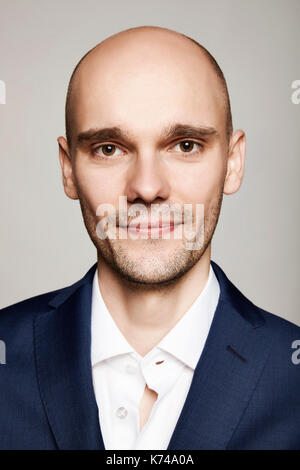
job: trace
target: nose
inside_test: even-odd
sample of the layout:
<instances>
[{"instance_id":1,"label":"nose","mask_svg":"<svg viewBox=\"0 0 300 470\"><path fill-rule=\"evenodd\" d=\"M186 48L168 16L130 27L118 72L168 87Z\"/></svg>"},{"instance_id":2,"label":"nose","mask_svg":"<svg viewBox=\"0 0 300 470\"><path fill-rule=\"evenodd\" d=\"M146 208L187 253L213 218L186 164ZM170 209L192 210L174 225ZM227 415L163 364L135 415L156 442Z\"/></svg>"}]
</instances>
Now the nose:
<instances>
[{"instance_id":1,"label":"nose","mask_svg":"<svg viewBox=\"0 0 300 470\"><path fill-rule=\"evenodd\" d=\"M167 200L170 194L170 187L168 177L168 172L166 168L156 152L148 152L150 151L138 154L128 173L126 188L125 193L129 202L142 202L149 204L158 199Z\"/></svg>"}]
</instances>

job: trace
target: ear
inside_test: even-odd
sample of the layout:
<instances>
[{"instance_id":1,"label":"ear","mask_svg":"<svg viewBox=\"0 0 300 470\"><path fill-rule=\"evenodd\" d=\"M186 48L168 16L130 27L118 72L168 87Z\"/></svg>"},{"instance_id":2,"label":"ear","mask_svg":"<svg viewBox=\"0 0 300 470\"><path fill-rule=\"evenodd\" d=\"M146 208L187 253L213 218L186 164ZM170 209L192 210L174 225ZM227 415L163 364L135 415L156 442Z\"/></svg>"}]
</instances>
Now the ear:
<instances>
[{"instance_id":1,"label":"ear","mask_svg":"<svg viewBox=\"0 0 300 470\"><path fill-rule=\"evenodd\" d=\"M74 179L72 164L72 162L67 142L64 137L58 137L57 139L59 146L59 156L62 172L63 183L65 194L70 198L75 200L78 199L78 195Z\"/></svg>"},{"instance_id":2,"label":"ear","mask_svg":"<svg viewBox=\"0 0 300 470\"><path fill-rule=\"evenodd\" d=\"M245 133L241 130L237 130L231 137L229 145L229 151L227 163L227 173L225 178L223 194L231 194L235 193L239 189L241 185L244 172L244 165L246 149L246 144Z\"/></svg>"}]
</instances>

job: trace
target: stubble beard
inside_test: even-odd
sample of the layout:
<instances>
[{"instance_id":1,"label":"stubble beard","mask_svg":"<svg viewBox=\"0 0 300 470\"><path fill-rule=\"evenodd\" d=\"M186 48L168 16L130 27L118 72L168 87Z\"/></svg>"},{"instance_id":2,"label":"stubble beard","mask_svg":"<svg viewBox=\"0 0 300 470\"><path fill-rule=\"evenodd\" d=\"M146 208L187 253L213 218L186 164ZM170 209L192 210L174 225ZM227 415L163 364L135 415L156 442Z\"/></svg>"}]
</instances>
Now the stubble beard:
<instances>
[{"instance_id":1,"label":"stubble beard","mask_svg":"<svg viewBox=\"0 0 300 470\"><path fill-rule=\"evenodd\" d=\"M146 249L141 250L142 254L138 259L131 254L133 248L124 247L124 240L112 239L107 238L103 240L98 237L96 233L97 220L84 197L79 194L79 199L84 222L89 235L96 248L99 261L108 264L123 281L133 288L148 289L161 289L172 285L192 268L201 258L210 244L219 218L223 196L223 185L222 188L210 204L204 215L204 240L200 249L192 250L187 250L182 239L177 241L181 243L170 252L168 256L163 256L163 247L162 243L168 243L168 240L157 240L151 239L141 241ZM136 242L141 243L140 239ZM137 243L133 241L130 243Z\"/></svg>"}]
</instances>

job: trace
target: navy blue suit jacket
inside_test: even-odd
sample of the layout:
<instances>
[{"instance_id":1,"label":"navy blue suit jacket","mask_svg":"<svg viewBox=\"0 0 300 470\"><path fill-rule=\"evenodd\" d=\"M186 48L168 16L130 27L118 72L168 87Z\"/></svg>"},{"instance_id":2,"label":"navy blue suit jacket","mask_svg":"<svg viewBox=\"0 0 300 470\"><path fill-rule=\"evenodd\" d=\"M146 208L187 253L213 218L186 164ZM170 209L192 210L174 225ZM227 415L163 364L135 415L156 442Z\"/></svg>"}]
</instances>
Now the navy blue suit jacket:
<instances>
[{"instance_id":1,"label":"navy blue suit jacket","mask_svg":"<svg viewBox=\"0 0 300 470\"><path fill-rule=\"evenodd\" d=\"M220 297L210 331L202 354L197 365L186 401L168 446L169 450L220 449L300 449L300 366L292 362L292 343L300 338L300 328L292 323L261 309L248 300L229 280L218 265L211 262L221 288ZM96 263L80 281L68 287L25 300L0 311L0 339L6 343L6 364L0 364L0 449L104 449L93 387L90 354L90 330L92 279L96 268Z\"/></svg>"}]
</instances>

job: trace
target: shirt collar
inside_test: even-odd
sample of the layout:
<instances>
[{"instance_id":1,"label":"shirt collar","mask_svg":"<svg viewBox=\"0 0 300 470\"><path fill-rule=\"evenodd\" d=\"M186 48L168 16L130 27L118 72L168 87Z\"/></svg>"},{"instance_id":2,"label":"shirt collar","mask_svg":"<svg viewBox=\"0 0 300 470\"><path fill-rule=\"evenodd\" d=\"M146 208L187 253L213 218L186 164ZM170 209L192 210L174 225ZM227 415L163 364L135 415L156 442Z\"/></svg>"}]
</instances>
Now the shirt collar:
<instances>
[{"instance_id":1,"label":"shirt collar","mask_svg":"<svg viewBox=\"0 0 300 470\"><path fill-rule=\"evenodd\" d=\"M209 275L205 287L189 309L156 347L163 351L167 352L193 369L195 368L203 349L211 324L218 301L220 292L220 287L211 265ZM94 275L92 293L91 337L91 356L92 366L101 361L122 354L130 353L139 356L128 342L119 329L114 321L105 304L99 288L98 277L98 271L96 270Z\"/></svg>"},{"instance_id":2,"label":"shirt collar","mask_svg":"<svg viewBox=\"0 0 300 470\"><path fill-rule=\"evenodd\" d=\"M92 305L91 328L91 357L92 365L94 365L98 362L116 356L116 355L134 352L134 350L123 335L117 326L107 308L102 297L98 281L98 269L96 269L93 280L92 295Z\"/></svg>"}]
</instances>

